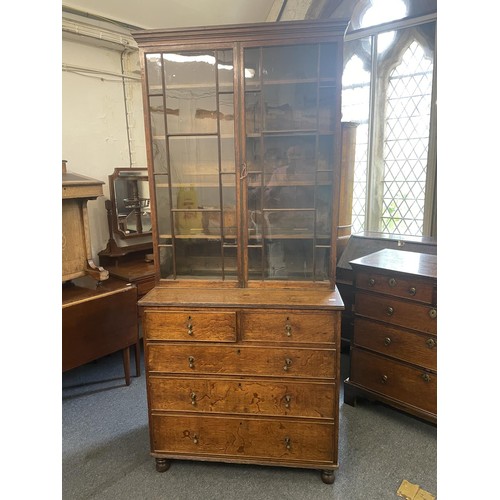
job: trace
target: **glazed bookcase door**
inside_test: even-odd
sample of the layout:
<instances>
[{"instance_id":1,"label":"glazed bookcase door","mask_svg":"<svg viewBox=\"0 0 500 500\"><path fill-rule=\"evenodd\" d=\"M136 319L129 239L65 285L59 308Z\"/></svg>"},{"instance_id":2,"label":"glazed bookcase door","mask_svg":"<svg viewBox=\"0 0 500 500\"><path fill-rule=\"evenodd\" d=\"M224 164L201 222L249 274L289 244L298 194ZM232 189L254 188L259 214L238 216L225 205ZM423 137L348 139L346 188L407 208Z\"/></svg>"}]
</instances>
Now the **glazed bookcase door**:
<instances>
[{"instance_id":1,"label":"glazed bookcase door","mask_svg":"<svg viewBox=\"0 0 500 500\"><path fill-rule=\"evenodd\" d=\"M338 139L340 120L340 102L338 98L340 79L339 46L334 42L248 47L244 49L244 87L246 191L246 212L247 272L249 281L299 281L328 282L332 272L332 247L334 226L336 168L338 168Z\"/></svg>"},{"instance_id":2,"label":"glazed bookcase door","mask_svg":"<svg viewBox=\"0 0 500 500\"><path fill-rule=\"evenodd\" d=\"M236 173L235 167L234 54L233 49L199 50L171 50L145 54L145 68L149 114L152 173L151 180L155 197L157 253L160 279L199 278L236 281L241 273L238 264L238 235Z\"/></svg>"}]
</instances>

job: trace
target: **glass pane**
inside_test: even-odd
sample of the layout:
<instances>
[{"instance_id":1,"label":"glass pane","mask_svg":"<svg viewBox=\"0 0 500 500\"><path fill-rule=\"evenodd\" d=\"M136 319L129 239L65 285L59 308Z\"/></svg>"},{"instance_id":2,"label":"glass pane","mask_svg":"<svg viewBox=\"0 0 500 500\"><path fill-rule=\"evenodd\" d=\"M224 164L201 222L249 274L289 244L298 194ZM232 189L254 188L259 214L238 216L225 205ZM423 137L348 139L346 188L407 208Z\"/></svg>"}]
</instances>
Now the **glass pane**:
<instances>
[{"instance_id":1,"label":"glass pane","mask_svg":"<svg viewBox=\"0 0 500 500\"><path fill-rule=\"evenodd\" d=\"M233 57L232 50L221 50L217 52L217 59L218 77L219 89L224 92L229 87L230 90L232 90L234 74Z\"/></svg>"},{"instance_id":2,"label":"glass pane","mask_svg":"<svg viewBox=\"0 0 500 500\"><path fill-rule=\"evenodd\" d=\"M159 245L160 271L160 276L162 279L171 278L173 273L173 250L172 246L167 246Z\"/></svg>"},{"instance_id":3,"label":"glass pane","mask_svg":"<svg viewBox=\"0 0 500 500\"><path fill-rule=\"evenodd\" d=\"M218 140L216 136L192 136L188 137L169 137L170 165L173 185L192 185L212 187L218 187L219 180L218 177L219 171Z\"/></svg>"},{"instance_id":4,"label":"glass pane","mask_svg":"<svg viewBox=\"0 0 500 500\"><path fill-rule=\"evenodd\" d=\"M337 59L338 44L334 43L326 43L320 45L320 78L323 83L327 82L332 81L336 82L338 69L339 69Z\"/></svg>"},{"instance_id":5,"label":"glass pane","mask_svg":"<svg viewBox=\"0 0 500 500\"><path fill-rule=\"evenodd\" d=\"M146 73L148 84L148 94L161 94L163 90L162 83L162 78L161 55L159 54L146 54Z\"/></svg>"},{"instance_id":6,"label":"glass pane","mask_svg":"<svg viewBox=\"0 0 500 500\"><path fill-rule=\"evenodd\" d=\"M165 76L166 98L167 130L169 134L180 133L217 133L216 70L216 60L213 54L187 52L177 54L169 53L163 54Z\"/></svg>"},{"instance_id":7,"label":"glass pane","mask_svg":"<svg viewBox=\"0 0 500 500\"><path fill-rule=\"evenodd\" d=\"M318 73L318 45L310 45L279 46L271 47L267 47L263 49L263 70L262 70L264 82L282 82L288 80L298 80L317 79Z\"/></svg>"},{"instance_id":8,"label":"glass pane","mask_svg":"<svg viewBox=\"0 0 500 500\"><path fill-rule=\"evenodd\" d=\"M247 91L255 87L260 85L261 71L261 62L260 64L261 48L247 48L244 52L244 69L245 87Z\"/></svg>"},{"instance_id":9,"label":"glass pane","mask_svg":"<svg viewBox=\"0 0 500 500\"><path fill-rule=\"evenodd\" d=\"M245 92L245 119L246 135L250 134L259 133L261 130L261 108L260 104L261 92Z\"/></svg>"},{"instance_id":10,"label":"glass pane","mask_svg":"<svg viewBox=\"0 0 500 500\"><path fill-rule=\"evenodd\" d=\"M263 91L264 111L263 128L270 131L277 130L291 130L300 129L305 130L317 128L317 98L318 92L316 83L291 83L279 85L265 85Z\"/></svg>"},{"instance_id":11,"label":"glass pane","mask_svg":"<svg viewBox=\"0 0 500 500\"><path fill-rule=\"evenodd\" d=\"M170 198L168 181L168 177L164 175L155 176L156 209L158 225L158 233L160 239L167 239L172 237L170 211Z\"/></svg>"}]
</instances>

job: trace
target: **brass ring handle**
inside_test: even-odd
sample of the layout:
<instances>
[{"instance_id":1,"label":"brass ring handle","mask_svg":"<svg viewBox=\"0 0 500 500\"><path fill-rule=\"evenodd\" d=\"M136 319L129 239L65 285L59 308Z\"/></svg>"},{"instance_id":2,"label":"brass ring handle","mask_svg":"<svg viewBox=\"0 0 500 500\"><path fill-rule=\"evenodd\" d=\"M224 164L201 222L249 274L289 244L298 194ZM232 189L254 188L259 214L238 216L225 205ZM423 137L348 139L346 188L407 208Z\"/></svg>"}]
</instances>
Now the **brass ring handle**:
<instances>
[{"instance_id":1,"label":"brass ring handle","mask_svg":"<svg viewBox=\"0 0 500 500\"><path fill-rule=\"evenodd\" d=\"M430 382L430 375L428 373L424 373L423 372L422 377L425 383L426 382Z\"/></svg>"},{"instance_id":2,"label":"brass ring handle","mask_svg":"<svg viewBox=\"0 0 500 500\"><path fill-rule=\"evenodd\" d=\"M288 410L290 408L291 396L287 395L285 395L285 406Z\"/></svg>"},{"instance_id":3,"label":"brass ring handle","mask_svg":"<svg viewBox=\"0 0 500 500\"><path fill-rule=\"evenodd\" d=\"M291 449L291 439L289 437L285 437L284 442L285 440L285 445L288 451L289 450Z\"/></svg>"},{"instance_id":4,"label":"brass ring handle","mask_svg":"<svg viewBox=\"0 0 500 500\"><path fill-rule=\"evenodd\" d=\"M431 319L435 319L437 316L437 310L434 308L433 308L429 310L429 315Z\"/></svg>"},{"instance_id":5,"label":"brass ring handle","mask_svg":"<svg viewBox=\"0 0 500 500\"><path fill-rule=\"evenodd\" d=\"M428 338L426 342L427 347L431 349L435 347L436 345L436 341L432 338Z\"/></svg>"},{"instance_id":6,"label":"brass ring handle","mask_svg":"<svg viewBox=\"0 0 500 500\"><path fill-rule=\"evenodd\" d=\"M290 337L291 335L291 330L292 328L290 324L286 324L285 327L285 331L287 336Z\"/></svg>"},{"instance_id":7,"label":"brass ring handle","mask_svg":"<svg viewBox=\"0 0 500 500\"><path fill-rule=\"evenodd\" d=\"M192 405L196 405L196 394L195 392L191 392L191 403Z\"/></svg>"},{"instance_id":8,"label":"brass ring handle","mask_svg":"<svg viewBox=\"0 0 500 500\"><path fill-rule=\"evenodd\" d=\"M394 308L390 306L388 306L386 310L386 314L389 316L392 316L394 312Z\"/></svg>"},{"instance_id":9,"label":"brass ring handle","mask_svg":"<svg viewBox=\"0 0 500 500\"><path fill-rule=\"evenodd\" d=\"M288 370L292 363L292 360L290 358L286 358L285 360L285 364L283 368L284 371L288 371Z\"/></svg>"},{"instance_id":10,"label":"brass ring handle","mask_svg":"<svg viewBox=\"0 0 500 500\"><path fill-rule=\"evenodd\" d=\"M388 281L389 286L391 287L395 287L396 285L396 280L394 278L390 278Z\"/></svg>"},{"instance_id":11,"label":"brass ring handle","mask_svg":"<svg viewBox=\"0 0 500 500\"><path fill-rule=\"evenodd\" d=\"M390 337L386 337L384 340L384 344L387 346L391 344L392 341Z\"/></svg>"},{"instance_id":12,"label":"brass ring handle","mask_svg":"<svg viewBox=\"0 0 500 500\"><path fill-rule=\"evenodd\" d=\"M374 286L375 284L375 280L374 278L370 278L368 282L369 286Z\"/></svg>"},{"instance_id":13,"label":"brass ring handle","mask_svg":"<svg viewBox=\"0 0 500 500\"><path fill-rule=\"evenodd\" d=\"M416 289L415 287L411 287L408 291L410 295L415 296L416 294Z\"/></svg>"},{"instance_id":14,"label":"brass ring handle","mask_svg":"<svg viewBox=\"0 0 500 500\"><path fill-rule=\"evenodd\" d=\"M388 379L387 375L383 375L381 378L381 382L384 384L386 383Z\"/></svg>"},{"instance_id":15,"label":"brass ring handle","mask_svg":"<svg viewBox=\"0 0 500 500\"><path fill-rule=\"evenodd\" d=\"M188 359L189 363L189 367L192 368L194 368L194 362L195 360L193 356L189 356Z\"/></svg>"}]
</instances>

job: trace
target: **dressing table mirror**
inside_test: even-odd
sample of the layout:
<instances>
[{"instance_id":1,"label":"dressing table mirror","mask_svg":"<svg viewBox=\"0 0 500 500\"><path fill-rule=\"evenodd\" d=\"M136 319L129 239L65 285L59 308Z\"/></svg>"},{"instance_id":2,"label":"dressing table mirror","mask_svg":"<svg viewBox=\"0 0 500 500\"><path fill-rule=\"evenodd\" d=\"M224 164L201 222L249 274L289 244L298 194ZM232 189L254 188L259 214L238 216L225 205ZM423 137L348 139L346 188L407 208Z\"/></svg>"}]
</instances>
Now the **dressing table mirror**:
<instances>
[{"instance_id":1,"label":"dressing table mirror","mask_svg":"<svg viewBox=\"0 0 500 500\"><path fill-rule=\"evenodd\" d=\"M111 276L133 283L137 286L139 298L153 287L155 272L153 260L149 187L147 168L136 168L120 167L114 169L112 174L108 176L109 182L110 199L105 202L107 212L109 239L106 248L99 252L100 264L108 266Z\"/></svg>"}]
</instances>

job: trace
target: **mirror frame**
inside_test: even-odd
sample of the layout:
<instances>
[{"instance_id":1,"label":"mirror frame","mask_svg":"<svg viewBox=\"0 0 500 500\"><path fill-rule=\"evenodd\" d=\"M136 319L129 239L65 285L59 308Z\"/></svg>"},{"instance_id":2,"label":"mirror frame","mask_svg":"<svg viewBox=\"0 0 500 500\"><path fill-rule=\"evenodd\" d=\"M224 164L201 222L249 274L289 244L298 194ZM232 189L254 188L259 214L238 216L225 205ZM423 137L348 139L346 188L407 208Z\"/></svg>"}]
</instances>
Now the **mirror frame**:
<instances>
[{"instance_id":1,"label":"mirror frame","mask_svg":"<svg viewBox=\"0 0 500 500\"><path fill-rule=\"evenodd\" d=\"M132 180L149 182L147 167L129 168L131 167L119 167L114 169L113 173L109 177L109 186L111 206L111 215L113 232L123 239L143 237L151 236L153 231L146 231L131 233L127 233L120 228L118 217L118 208L116 196L115 182L120 181L128 182Z\"/></svg>"}]
</instances>

